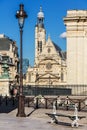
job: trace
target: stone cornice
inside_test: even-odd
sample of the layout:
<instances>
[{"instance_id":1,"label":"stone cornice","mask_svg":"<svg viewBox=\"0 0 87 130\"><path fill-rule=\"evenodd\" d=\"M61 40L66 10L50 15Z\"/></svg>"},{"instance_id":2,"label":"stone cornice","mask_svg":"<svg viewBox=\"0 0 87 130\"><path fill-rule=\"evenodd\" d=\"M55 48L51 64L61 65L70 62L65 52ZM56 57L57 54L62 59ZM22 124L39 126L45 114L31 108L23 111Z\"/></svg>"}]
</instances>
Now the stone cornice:
<instances>
[{"instance_id":1,"label":"stone cornice","mask_svg":"<svg viewBox=\"0 0 87 130\"><path fill-rule=\"evenodd\" d=\"M71 21L76 22L87 22L87 16L81 16L83 17L79 16L74 16L76 17L67 17L63 18L65 24L68 22L73 22Z\"/></svg>"}]
</instances>

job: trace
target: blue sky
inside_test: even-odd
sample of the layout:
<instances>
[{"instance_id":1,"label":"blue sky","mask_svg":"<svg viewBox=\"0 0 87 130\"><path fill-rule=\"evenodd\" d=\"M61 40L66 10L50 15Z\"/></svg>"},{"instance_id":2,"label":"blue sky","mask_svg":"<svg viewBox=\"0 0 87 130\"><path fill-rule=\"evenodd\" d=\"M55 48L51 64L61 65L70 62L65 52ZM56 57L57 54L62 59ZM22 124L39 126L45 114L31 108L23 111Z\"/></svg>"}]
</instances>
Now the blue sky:
<instances>
[{"instance_id":1,"label":"blue sky","mask_svg":"<svg viewBox=\"0 0 87 130\"><path fill-rule=\"evenodd\" d=\"M45 16L45 21L44 21L46 32L46 36L47 38L49 34L51 38L57 45L59 45L60 46L62 50L66 50L66 41L65 39L60 37L61 34L66 31L66 29L63 22L63 17L65 17L67 12L67 10L71 10L75 9L79 10L82 9L86 10L87 8L87 0L0 0L0 34L4 34L17 42L18 49L20 46L20 37L18 23L17 19L15 17L16 11L19 10L19 4L22 3L24 4L24 8L28 15L28 17L25 21L23 36L23 56L24 58L28 58L31 65L35 64L34 63L34 35L35 25L37 21L37 14L39 11L41 5Z\"/></svg>"}]
</instances>

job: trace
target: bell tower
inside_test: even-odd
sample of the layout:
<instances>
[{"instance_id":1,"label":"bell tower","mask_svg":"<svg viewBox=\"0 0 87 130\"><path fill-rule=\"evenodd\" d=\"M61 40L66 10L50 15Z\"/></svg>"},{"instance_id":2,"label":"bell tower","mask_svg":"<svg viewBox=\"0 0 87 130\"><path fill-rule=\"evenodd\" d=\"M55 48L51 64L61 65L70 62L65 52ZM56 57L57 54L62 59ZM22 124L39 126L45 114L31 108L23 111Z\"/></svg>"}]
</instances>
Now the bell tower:
<instances>
[{"instance_id":1,"label":"bell tower","mask_svg":"<svg viewBox=\"0 0 87 130\"><path fill-rule=\"evenodd\" d=\"M44 26L44 14L42 10L42 7L40 7L40 10L38 14L37 15L37 23L35 27L35 64L37 64L38 66L39 58L40 55L43 51L43 49L46 43L46 32Z\"/></svg>"}]
</instances>

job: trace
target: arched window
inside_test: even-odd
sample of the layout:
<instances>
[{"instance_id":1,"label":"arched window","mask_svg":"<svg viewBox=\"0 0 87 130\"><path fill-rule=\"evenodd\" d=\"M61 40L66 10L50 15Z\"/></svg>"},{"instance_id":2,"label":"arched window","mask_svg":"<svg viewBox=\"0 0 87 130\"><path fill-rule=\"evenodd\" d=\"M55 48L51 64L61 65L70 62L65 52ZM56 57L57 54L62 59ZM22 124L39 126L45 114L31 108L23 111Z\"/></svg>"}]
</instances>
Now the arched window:
<instances>
[{"instance_id":1,"label":"arched window","mask_svg":"<svg viewBox=\"0 0 87 130\"><path fill-rule=\"evenodd\" d=\"M42 41L40 41L40 52L42 52Z\"/></svg>"}]
</instances>

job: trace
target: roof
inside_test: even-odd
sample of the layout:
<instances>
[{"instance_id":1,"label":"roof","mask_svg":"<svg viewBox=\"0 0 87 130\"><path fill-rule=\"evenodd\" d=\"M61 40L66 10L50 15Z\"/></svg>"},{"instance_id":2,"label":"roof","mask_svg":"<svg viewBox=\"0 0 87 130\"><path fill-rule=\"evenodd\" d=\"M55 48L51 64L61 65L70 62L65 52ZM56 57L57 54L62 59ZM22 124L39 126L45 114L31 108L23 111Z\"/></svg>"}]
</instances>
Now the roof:
<instances>
[{"instance_id":1,"label":"roof","mask_svg":"<svg viewBox=\"0 0 87 130\"><path fill-rule=\"evenodd\" d=\"M57 51L61 51L61 48L56 44L52 41L52 42L55 47Z\"/></svg>"},{"instance_id":2,"label":"roof","mask_svg":"<svg viewBox=\"0 0 87 130\"><path fill-rule=\"evenodd\" d=\"M53 42L52 42L57 52L58 52L62 59L66 59L66 51L62 51L60 47L56 44Z\"/></svg>"},{"instance_id":3,"label":"roof","mask_svg":"<svg viewBox=\"0 0 87 130\"><path fill-rule=\"evenodd\" d=\"M61 51L60 54L61 52L60 56L61 54L62 59L66 59L66 51Z\"/></svg>"},{"instance_id":4,"label":"roof","mask_svg":"<svg viewBox=\"0 0 87 130\"><path fill-rule=\"evenodd\" d=\"M9 37L1 37L0 40L0 51L4 51L2 50L8 51L10 48L10 44L14 42L13 40L8 38Z\"/></svg>"}]
</instances>

